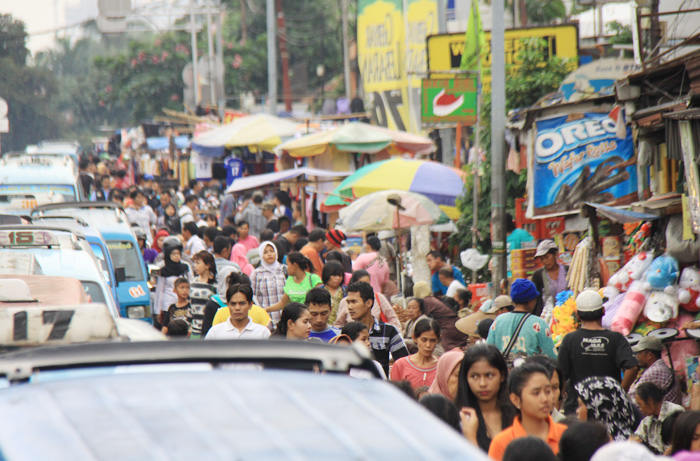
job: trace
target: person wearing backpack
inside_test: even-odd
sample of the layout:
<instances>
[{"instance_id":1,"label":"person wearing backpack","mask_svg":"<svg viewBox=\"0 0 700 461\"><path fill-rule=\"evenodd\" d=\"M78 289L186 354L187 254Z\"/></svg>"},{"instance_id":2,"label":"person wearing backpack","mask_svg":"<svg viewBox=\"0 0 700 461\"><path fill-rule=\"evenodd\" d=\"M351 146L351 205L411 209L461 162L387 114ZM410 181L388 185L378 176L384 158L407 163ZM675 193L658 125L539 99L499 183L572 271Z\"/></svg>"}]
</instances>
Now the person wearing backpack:
<instances>
[{"instance_id":1,"label":"person wearing backpack","mask_svg":"<svg viewBox=\"0 0 700 461\"><path fill-rule=\"evenodd\" d=\"M510 295L514 305L514 311L499 315L492 325L488 336L487 343L496 346L503 354L510 367L516 359L538 354L545 354L556 359L551 333L545 321L539 317L531 314L536 305L539 294L533 282L527 279L516 279L512 285Z\"/></svg>"}]
</instances>

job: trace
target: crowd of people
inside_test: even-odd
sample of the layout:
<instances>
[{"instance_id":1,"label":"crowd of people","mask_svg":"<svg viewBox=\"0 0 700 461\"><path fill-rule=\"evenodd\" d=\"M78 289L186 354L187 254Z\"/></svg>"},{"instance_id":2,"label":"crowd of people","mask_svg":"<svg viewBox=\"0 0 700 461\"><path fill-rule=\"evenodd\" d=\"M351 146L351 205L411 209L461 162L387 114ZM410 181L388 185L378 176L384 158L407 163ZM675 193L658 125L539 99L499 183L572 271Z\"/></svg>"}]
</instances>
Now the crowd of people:
<instances>
[{"instance_id":1,"label":"crowd of people","mask_svg":"<svg viewBox=\"0 0 700 461\"><path fill-rule=\"evenodd\" d=\"M546 299L561 288L556 282L565 271L550 264L555 249L543 241L536 255L546 263L536 280L516 279L508 294L474 305L460 270L436 250L425 256L433 277L416 283L405 308L392 301L400 297L384 246L377 236L368 235L361 255L342 250L346 236L340 229L309 229L300 222L299 207L285 192L245 195L238 202L194 181L186 191L169 191L147 177L141 187L124 187L121 198L115 189L105 194L105 185L92 195L121 202L137 234L145 260L161 268L154 281L153 324L170 337L210 340L274 338L342 344L362 343L371 351L379 373L397 385L495 460L613 460L618 452L646 460L662 454L700 460L683 452L700 452L700 389L682 390L682 382L663 361L661 340L647 336L632 348L625 337L602 327L603 299L597 291L585 290L575 299L581 328L565 336L560 346L555 349L547 323L539 316Z\"/></svg>"}]
</instances>

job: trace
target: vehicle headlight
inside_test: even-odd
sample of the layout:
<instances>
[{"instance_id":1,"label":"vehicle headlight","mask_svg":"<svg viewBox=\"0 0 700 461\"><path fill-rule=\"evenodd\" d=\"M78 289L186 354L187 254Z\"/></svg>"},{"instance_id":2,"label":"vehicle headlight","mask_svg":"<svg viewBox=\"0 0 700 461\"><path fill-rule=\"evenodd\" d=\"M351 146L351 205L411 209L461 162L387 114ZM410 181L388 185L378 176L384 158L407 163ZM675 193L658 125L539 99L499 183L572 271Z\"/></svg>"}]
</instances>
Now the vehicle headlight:
<instances>
[{"instance_id":1,"label":"vehicle headlight","mask_svg":"<svg viewBox=\"0 0 700 461\"><path fill-rule=\"evenodd\" d=\"M127 318L134 319L141 319L146 318L147 312L148 310L146 306L141 306L137 305L135 306L128 306L126 310Z\"/></svg>"}]
</instances>

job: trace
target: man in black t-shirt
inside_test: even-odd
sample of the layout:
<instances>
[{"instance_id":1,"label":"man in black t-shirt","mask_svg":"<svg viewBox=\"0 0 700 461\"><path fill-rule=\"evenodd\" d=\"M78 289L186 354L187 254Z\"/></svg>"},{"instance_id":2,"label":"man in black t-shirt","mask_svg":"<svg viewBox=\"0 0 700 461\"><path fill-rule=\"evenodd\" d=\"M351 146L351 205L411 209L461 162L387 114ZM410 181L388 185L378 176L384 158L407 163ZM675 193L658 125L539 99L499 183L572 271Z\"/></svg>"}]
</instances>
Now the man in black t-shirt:
<instances>
[{"instance_id":1,"label":"man in black t-shirt","mask_svg":"<svg viewBox=\"0 0 700 461\"><path fill-rule=\"evenodd\" d=\"M566 335L563 339L559 348L558 361L563 374L563 379L568 380L567 387L567 398L564 404L564 410L566 414L574 413L578 404L578 396L574 388L577 383L591 376L608 376L621 382L622 387L628 391L638 372L638 363L626 338L619 333L610 331L602 327L601 321L605 311L603 305L602 299L596 291L587 290L580 293L576 299L578 317L582 321L579 329Z\"/></svg>"}]
</instances>

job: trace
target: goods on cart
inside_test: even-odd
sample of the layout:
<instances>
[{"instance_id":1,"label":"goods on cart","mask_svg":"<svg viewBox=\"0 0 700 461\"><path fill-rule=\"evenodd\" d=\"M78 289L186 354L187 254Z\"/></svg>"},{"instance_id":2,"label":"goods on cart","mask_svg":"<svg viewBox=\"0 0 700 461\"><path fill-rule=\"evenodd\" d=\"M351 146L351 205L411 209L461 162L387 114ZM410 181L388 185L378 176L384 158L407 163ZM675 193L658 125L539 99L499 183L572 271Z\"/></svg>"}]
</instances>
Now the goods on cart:
<instances>
[{"instance_id":1,"label":"goods on cart","mask_svg":"<svg viewBox=\"0 0 700 461\"><path fill-rule=\"evenodd\" d=\"M652 262L652 255L647 252L641 252L636 255L617 272L611 276L608 282L609 290L606 290L606 296L611 299L618 293L626 292L634 281L640 280Z\"/></svg>"},{"instance_id":2,"label":"goods on cart","mask_svg":"<svg viewBox=\"0 0 700 461\"><path fill-rule=\"evenodd\" d=\"M552 316L552 322L550 327L554 343L557 347L567 333L577 330L579 323L576 313L576 304L573 290L559 292L556 297L556 301Z\"/></svg>"},{"instance_id":3,"label":"goods on cart","mask_svg":"<svg viewBox=\"0 0 700 461\"><path fill-rule=\"evenodd\" d=\"M591 251L591 239L587 236L576 246L567 275L567 280L569 287L574 293L578 293L584 290L588 285L588 268L589 254Z\"/></svg>"},{"instance_id":4,"label":"goods on cart","mask_svg":"<svg viewBox=\"0 0 700 461\"><path fill-rule=\"evenodd\" d=\"M636 323L646 303L649 293L644 287L640 281L634 281L630 286L612 322L611 329L627 336L632 330Z\"/></svg>"}]
</instances>

